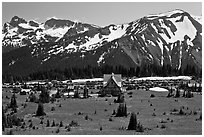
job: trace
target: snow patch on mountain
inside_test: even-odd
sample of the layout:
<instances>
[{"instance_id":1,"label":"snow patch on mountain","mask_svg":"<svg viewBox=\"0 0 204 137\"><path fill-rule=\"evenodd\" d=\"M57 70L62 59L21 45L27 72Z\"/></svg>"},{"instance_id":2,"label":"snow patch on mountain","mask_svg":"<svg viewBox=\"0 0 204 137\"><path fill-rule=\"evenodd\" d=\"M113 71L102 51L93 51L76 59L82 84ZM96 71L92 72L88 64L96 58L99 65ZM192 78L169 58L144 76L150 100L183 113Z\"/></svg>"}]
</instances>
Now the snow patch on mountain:
<instances>
[{"instance_id":1,"label":"snow patch on mountain","mask_svg":"<svg viewBox=\"0 0 204 137\"><path fill-rule=\"evenodd\" d=\"M99 34L97 34L92 38L88 38L88 40L86 41L87 42L79 46L79 49L83 49L82 48L87 50L91 50L92 49L91 46L92 45L99 43L101 40L99 37Z\"/></svg>"},{"instance_id":2,"label":"snow patch on mountain","mask_svg":"<svg viewBox=\"0 0 204 137\"><path fill-rule=\"evenodd\" d=\"M184 13L184 11L179 9L175 9L177 10L174 10L162 13L156 14L151 14L147 16L145 16L149 19L155 19L156 18L165 16L166 17L170 17L174 14L179 13Z\"/></svg>"},{"instance_id":3,"label":"snow patch on mountain","mask_svg":"<svg viewBox=\"0 0 204 137\"><path fill-rule=\"evenodd\" d=\"M97 62L97 63L99 67L101 63L104 59L104 56L108 53L104 52L99 58ZM104 62L103 61L103 63L104 63Z\"/></svg>"},{"instance_id":4,"label":"snow patch on mountain","mask_svg":"<svg viewBox=\"0 0 204 137\"><path fill-rule=\"evenodd\" d=\"M63 37L64 34L68 31L70 27L65 27L63 28L51 28L44 31L45 33L45 34L49 35L53 37L61 37L59 38Z\"/></svg>"},{"instance_id":5,"label":"snow patch on mountain","mask_svg":"<svg viewBox=\"0 0 204 137\"><path fill-rule=\"evenodd\" d=\"M30 26L28 23L20 23L19 26L25 29L31 29L36 30L38 28Z\"/></svg>"},{"instance_id":6,"label":"snow patch on mountain","mask_svg":"<svg viewBox=\"0 0 204 137\"><path fill-rule=\"evenodd\" d=\"M111 33L109 35L105 36L102 37L104 38L109 42L118 38L122 37L126 32L126 30L128 26L127 24L124 24L123 27L121 25L113 26L110 27L110 31Z\"/></svg>"},{"instance_id":7,"label":"snow patch on mountain","mask_svg":"<svg viewBox=\"0 0 204 137\"><path fill-rule=\"evenodd\" d=\"M15 61L16 60L12 60L9 64L9 66L14 65L18 59Z\"/></svg>"},{"instance_id":8,"label":"snow patch on mountain","mask_svg":"<svg viewBox=\"0 0 204 137\"><path fill-rule=\"evenodd\" d=\"M151 24L152 26L155 30L155 31L161 35L163 39L169 43L173 43L179 40L179 41L183 41L184 40L184 36L186 35L192 39L193 40L195 38L197 31L196 29L188 18L189 17L184 16L184 20L181 22L176 22L176 21L181 18L179 16L175 18L167 19L167 20L172 22L175 26L176 27L176 31L174 32L172 32L170 27L166 26L164 22L159 19L160 24L161 28L166 29L168 33L170 36L169 38L166 33L165 34L163 30L163 33L159 33L159 31L156 27L155 25Z\"/></svg>"},{"instance_id":9,"label":"snow patch on mountain","mask_svg":"<svg viewBox=\"0 0 204 137\"><path fill-rule=\"evenodd\" d=\"M50 57L46 57L48 58L43 59L41 63L41 65L44 61L45 62L50 59Z\"/></svg>"}]
</instances>

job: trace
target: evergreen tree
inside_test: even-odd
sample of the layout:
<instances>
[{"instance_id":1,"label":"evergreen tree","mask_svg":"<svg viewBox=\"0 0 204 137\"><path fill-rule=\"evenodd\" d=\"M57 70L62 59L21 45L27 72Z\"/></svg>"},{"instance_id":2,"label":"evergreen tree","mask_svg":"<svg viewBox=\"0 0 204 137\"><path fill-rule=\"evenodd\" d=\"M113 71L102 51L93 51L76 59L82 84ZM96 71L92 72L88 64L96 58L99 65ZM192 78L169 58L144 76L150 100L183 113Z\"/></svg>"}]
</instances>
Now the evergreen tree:
<instances>
[{"instance_id":1,"label":"evergreen tree","mask_svg":"<svg viewBox=\"0 0 204 137\"><path fill-rule=\"evenodd\" d=\"M5 111L2 105L2 129L4 132L5 128L9 127L8 126L7 123L7 119L5 113Z\"/></svg>"},{"instance_id":2,"label":"evergreen tree","mask_svg":"<svg viewBox=\"0 0 204 137\"><path fill-rule=\"evenodd\" d=\"M79 97L78 86L74 92L74 98L79 98Z\"/></svg>"},{"instance_id":3,"label":"evergreen tree","mask_svg":"<svg viewBox=\"0 0 204 137\"><path fill-rule=\"evenodd\" d=\"M131 113L130 121L129 122L128 129L126 130L135 130L137 132L144 132L144 127L138 122L137 121L137 117L135 113Z\"/></svg>"},{"instance_id":4,"label":"evergreen tree","mask_svg":"<svg viewBox=\"0 0 204 137\"><path fill-rule=\"evenodd\" d=\"M44 107L42 103L38 103L38 107L36 112L36 116L43 116L47 114L44 112Z\"/></svg>"},{"instance_id":5,"label":"evergreen tree","mask_svg":"<svg viewBox=\"0 0 204 137\"><path fill-rule=\"evenodd\" d=\"M48 118L47 121L46 127L49 127L50 126L50 122Z\"/></svg>"},{"instance_id":6,"label":"evergreen tree","mask_svg":"<svg viewBox=\"0 0 204 137\"><path fill-rule=\"evenodd\" d=\"M189 89L185 95L186 98L190 98L193 97L193 92L192 94L190 90Z\"/></svg>"},{"instance_id":7,"label":"evergreen tree","mask_svg":"<svg viewBox=\"0 0 204 137\"><path fill-rule=\"evenodd\" d=\"M40 94L39 97L39 102L44 103L49 103L50 99L49 93L47 89L44 87L43 86Z\"/></svg>"},{"instance_id":8,"label":"evergreen tree","mask_svg":"<svg viewBox=\"0 0 204 137\"><path fill-rule=\"evenodd\" d=\"M36 102L34 103L38 102L38 100L34 93L32 91L29 95L29 97L28 97L30 102Z\"/></svg>"},{"instance_id":9,"label":"evergreen tree","mask_svg":"<svg viewBox=\"0 0 204 137\"><path fill-rule=\"evenodd\" d=\"M55 95L55 98L61 98L61 96L59 91L59 89Z\"/></svg>"},{"instance_id":10,"label":"evergreen tree","mask_svg":"<svg viewBox=\"0 0 204 137\"><path fill-rule=\"evenodd\" d=\"M60 121L59 127L63 127L63 123L64 122Z\"/></svg>"},{"instance_id":11,"label":"evergreen tree","mask_svg":"<svg viewBox=\"0 0 204 137\"><path fill-rule=\"evenodd\" d=\"M131 113L130 119L128 127L128 130L136 130L137 124L137 117L135 113L133 113L135 112Z\"/></svg>"},{"instance_id":12,"label":"evergreen tree","mask_svg":"<svg viewBox=\"0 0 204 137\"><path fill-rule=\"evenodd\" d=\"M86 86L85 85L84 90L83 97L86 98L88 98L88 90Z\"/></svg>"},{"instance_id":13,"label":"evergreen tree","mask_svg":"<svg viewBox=\"0 0 204 137\"><path fill-rule=\"evenodd\" d=\"M175 96L176 98L180 97L180 92L179 88L177 88Z\"/></svg>"},{"instance_id":14,"label":"evergreen tree","mask_svg":"<svg viewBox=\"0 0 204 137\"><path fill-rule=\"evenodd\" d=\"M193 92L197 92L197 84L195 83L194 85Z\"/></svg>"},{"instance_id":15,"label":"evergreen tree","mask_svg":"<svg viewBox=\"0 0 204 137\"><path fill-rule=\"evenodd\" d=\"M51 126L54 127L55 126L55 122L54 119Z\"/></svg>"},{"instance_id":16,"label":"evergreen tree","mask_svg":"<svg viewBox=\"0 0 204 137\"><path fill-rule=\"evenodd\" d=\"M186 91L184 89L183 94L183 96L181 97L186 97Z\"/></svg>"},{"instance_id":17,"label":"evergreen tree","mask_svg":"<svg viewBox=\"0 0 204 137\"><path fill-rule=\"evenodd\" d=\"M115 103L124 103L124 95L123 94L119 94Z\"/></svg>"},{"instance_id":18,"label":"evergreen tree","mask_svg":"<svg viewBox=\"0 0 204 137\"><path fill-rule=\"evenodd\" d=\"M167 96L168 97L172 97L173 96L173 92L172 85Z\"/></svg>"},{"instance_id":19,"label":"evergreen tree","mask_svg":"<svg viewBox=\"0 0 204 137\"><path fill-rule=\"evenodd\" d=\"M17 104L15 93L14 93L11 98L10 104L10 108L14 109L18 107Z\"/></svg>"},{"instance_id":20,"label":"evergreen tree","mask_svg":"<svg viewBox=\"0 0 204 137\"><path fill-rule=\"evenodd\" d=\"M116 117L120 117L127 116L127 108L125 103L120 103L118 109L117 110Z\"/></svg>"}]
</instances>

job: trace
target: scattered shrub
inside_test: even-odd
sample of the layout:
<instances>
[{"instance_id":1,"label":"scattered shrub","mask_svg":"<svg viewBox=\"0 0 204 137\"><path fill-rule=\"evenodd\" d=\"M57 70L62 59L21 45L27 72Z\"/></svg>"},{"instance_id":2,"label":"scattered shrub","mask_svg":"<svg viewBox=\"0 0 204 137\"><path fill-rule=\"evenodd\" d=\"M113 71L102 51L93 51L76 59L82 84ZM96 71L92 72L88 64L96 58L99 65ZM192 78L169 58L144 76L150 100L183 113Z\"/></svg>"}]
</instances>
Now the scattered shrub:
<instances>
[{"instance_id":1,"label":"scattered shrub","mask_svg":"<svg viewBox=\"0 0 204 137\"><path fill-rule=\"evenodd\" d=\"M161 126L161 129L167 128L166 127L163 123Z\"/></svg>"},{"instance_id":2,"label":"scattered shrub","mask_svg":"<svg viewBox=\"0 0 204 137\"><path fill-rule=\"evenodd\" d=\"M126 94L131 95L134 93L131 91Z\"/></svg>"},{"instance_id":3,"label":"scattered shrub","mask_svg":"<svg viewBox=\"0 0 204 137\"><path fill-rule=\"evenodd\" d=\"M35 130L36 127L34 126L31 128Z\"/></svg>"},{"instance_id":4,"label":"scattered shrub","mask_svg":"<svg viewBox=\"0 0 204 137\"><path fill-rule=\"evenodd\" d=\"M197 111L193 111L193 114L196 115L197 115Z\"/></svg>"},{"instance_id":5,"label":"scattered shrub","mask_svg":"<svg viewBox=\"0 0 204 137\"><path fill-rule=\"evenodd\" d=\"M152 94L151 93L150 98L154 98L155 96L156 95Z\"/></svg>"},{"instance_id":6,"label":"scattered shrub","mask_svg":"<svg viewBox=\"0 0 204 137\"><path fill-rule=\"evenodd\" d=\"M144 128L143 125L140 124L140 121L137 125L136 132L144 132Z\"/></svg>"},{"instance_id":7,"label":"scattered shrub","mask_svg":"<svg viewBox=\"0 0 204 137\"><path fill-rule=\"evenodd\" d=\"M68 124L65 128L67 132L71 131L71 128Z\"/></svg>"},{"instance_id":8,"label":"scattered shrub","mask_svg":"<svg viewBox=\"0 0 204 137\"><path fill-rule=\"evenodd\" d=\"M102 127L101 125L99 130L102 131Z\"/></svg>"},{"instance_id":9,"label":"scattered shrub","mask_svg":"<svg viewBox=\"0 0 204 137\"><path fill-rule=\"evenodd\" d=\"M54 127L55 125L55 121L53 120L51 127Z\"/></svg>"},{"instance_id":10,"label":"scattered shrub","mask_svg":"<svg viewBox=\"0 0 204 137\"><path fill-rule=\"evenodd\" d=\"M153 112L152 116L156 116L155 112L154 114Z\"/></svg>"},{"instance_id":11,"label":"scattered shrub","mask_svg":"<svg viewBox=\"0 0 204 137\"><path fill-rule=\"evenodd\" d=\"M53 107L52 106L51 111L55 111L55 107Z\"/></svg>"},{"instance_id":12,"label":"scattered shrub","mask_svg":"<svg viewBox=\"0 0 204 137\"><path fill-rule=\"evenodd\" d=\"M50 125L50 121L48 119L47 122L46 127L49 127Z\"/></svg>"},{"instance_id":13,"label":"scattered shrub","mask_svg":"<svg viewBox=\"0 0 204 137\"><path fill-rule=\"evenodd\" d=\"M109 121L113 121L113 119L111 118L109 118Z\"/></svg>"},{"instance_id":14,"label":"scattered shrub","mask_svg":"<svg viewBox=\"0 0 204 137\"><path fill-rule=\"evenodd\" d=\"M119 127L119 130L123 130L127 129L123 126Z\"/></svg>"},{"instance_id":15,"label":"scattered shrub","mask_svg":"<svg viewBox=\"0 0 204 137\"><path fill-rule=\"evenodd\" d=\"M33 125L32 122L30 122L29 127L30 128L32 128Z\"/></svg>"},{"instance_id":16,"label":"scattered shrub","mask_svg":"<svg viewBox=\"0 0 204 137\"><path fill-rule=\"evenodd\" d=\"M59 127L63 127L63 123L64 122L60 121Z\"/></svg>"},{"instance_id":17,"label":"scattered shrub","mask_svg":"<svg viewBox=\"0 0 204 137\"><path fill-rule=\"evenodd\" d=\"M60 131L60 129L58 127L55 133L59 133Z\"/></svg>"},{"instance_id":18,"label":"scattered shrub","mask_svg":"<svg viewBox=\"0 0 204 137\"><path fill-rule=\"evenodd\" d=\"M88 120L89 118L87 114L85 117L85 120Z\"/></svg>"},{"instance_id":19,"label":"scattered shrub","mask_svg":"<svg viewBox=\"0 0 204 137\"><path fill-rule=\"evenodd\" d=\"M82 112L78 112L78 115L83 115L83 113Z\"/></svg>"},{"instance_id":20,"label":"scattered shrub","mask_svg":"<svg viewBox=\"0 0 204 137\"><path fill-rule=\"evenodd\" d=\"M114 109L112 115L116 115L116 111Z\"/></svg>"},{"instance_id":21,"label":"scattered shrub","mask_svg":"<svg viewBox=\"0 0 204 137\"><path fill-rule=\"evenodd\" d=\"M70 124L68 125L72 127L73 126L74 127L79 126L78 122L73 120L72 120Z\"/></svg>"},{"instance_id":22,"label":"scattered shrub","mask_svg":"<svg viewBox=\"0 0 204 137\"><path fill-rule=\"evenodd\" d=\"M197 120L195 121L202 120L202 114L201 112L199 118L195 119Z\"/></svg>"},{"instance_id":23,"label":"scattered shrub","mask_svg":"<svg viewBox=\"0 0 204 137\"><path fill-rule=\"evenodd\" d=\"M43 124L43 120L42 121L41 119L40 124Z\"/></svg>"},{"instance_id":24,"label":"scattered shrub","mask_svg":"<svg viewBox=\"0 0 204 137\"><path fill-rule=\"evenodd\" d=\"M166 123L168 122L162 119L160 122L161 123Z\"/></svg>"},{"instance_id":25,"label":"scattered shrub","mask_svg":"<svg viewBox=\"0 0 204 137\"><path fill-rule=\"evenodd\" d=\"M24 129L25 127L25 125L23 125L22 124L21 129Z\"/></svg>"},{"instance_id":26,"label":"scattered shrub","mask_svg":"<svg viewBox=\"0 0 204 137\"><path fill-rule=\"evenodd\" d=\"M172 112L177 112L179 110L175 108L170 111Z\"/></svg>"},{"instance_id":27,"label":"scattered shrub","mask_svg":"<svg viewBox=\"0 0 204 137\"><path fill-rule=\"evenodd\" d=\"M181 107L178 114L181 115L185 115L185 113Z\"/></svg>"}]
</instances>

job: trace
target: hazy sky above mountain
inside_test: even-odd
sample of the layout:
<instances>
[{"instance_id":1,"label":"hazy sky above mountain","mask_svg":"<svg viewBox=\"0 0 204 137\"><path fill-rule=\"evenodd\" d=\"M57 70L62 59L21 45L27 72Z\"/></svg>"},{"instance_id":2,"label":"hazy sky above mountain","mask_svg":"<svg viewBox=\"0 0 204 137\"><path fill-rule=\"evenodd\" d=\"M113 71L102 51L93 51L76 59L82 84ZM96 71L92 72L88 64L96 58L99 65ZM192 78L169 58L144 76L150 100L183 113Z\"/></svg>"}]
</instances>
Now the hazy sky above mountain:
<instances>
[{"instance_id":1,"label":"hazy sky above mountain","mask_svg":"<svg viewBox=\"0 0 204 137\"><path fill-rule=\"evenodd\" d=\"M151 2L101 2L75 2L77 3L71 2L2 2L2 23L10 21L12 17L16 15L23 18L27 20L35 20L41 23L47 20L48 18L53 17L72 20L76 20L101 26L105 26L112 23L116 24L125 23L132 21L144 16L151 14L155 14L165 12L171 10L177 9L181 9L188 12L193 15L202 16L202 3L200 2Z\"/></svg>"}]
</instances>

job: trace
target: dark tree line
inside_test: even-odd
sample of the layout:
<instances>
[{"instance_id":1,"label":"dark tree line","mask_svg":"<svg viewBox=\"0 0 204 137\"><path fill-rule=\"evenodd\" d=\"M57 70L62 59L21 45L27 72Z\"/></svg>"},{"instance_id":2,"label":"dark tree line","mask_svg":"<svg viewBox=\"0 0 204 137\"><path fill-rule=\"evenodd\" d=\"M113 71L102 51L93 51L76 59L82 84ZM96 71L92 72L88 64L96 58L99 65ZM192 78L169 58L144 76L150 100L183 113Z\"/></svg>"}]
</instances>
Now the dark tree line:
<instances>
[{"instance_id":1,"label":"dark tree line","mask_svg":"<svg viewBox=\"0 0 204 137\"><path fill-rule=\"evenodd\" d=\"M13 83L17 81L20 82L32 80L46 80L44 79L53 80L53 79L60 80L70 79L84 78L103 77L103 74L111 74L112 72L116 74L122 74L122 76L126 77L130 77L137 76L135 77L155 76L167 76L186 75L200 77L202 76L202 70L197 68L194 66L187 65L184 69L174 69L169 65L159 66L155 64L144 64L143 66L139 67L129 67L129 68L119 65L121 66L114 66L106 65L99 67L94 67L89 65L85 67L81 68L73 67L62 69L57 68L48 70L38 71L31 74L27 76L22 76L4 75L2 76L3 82L6 82Z\"/></svg>"}]
</instances>

